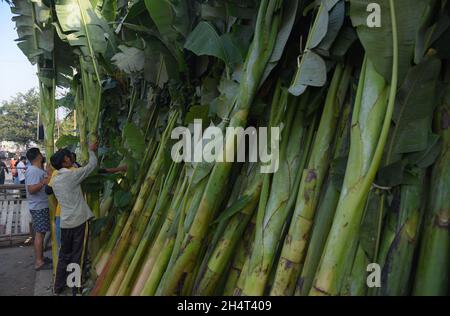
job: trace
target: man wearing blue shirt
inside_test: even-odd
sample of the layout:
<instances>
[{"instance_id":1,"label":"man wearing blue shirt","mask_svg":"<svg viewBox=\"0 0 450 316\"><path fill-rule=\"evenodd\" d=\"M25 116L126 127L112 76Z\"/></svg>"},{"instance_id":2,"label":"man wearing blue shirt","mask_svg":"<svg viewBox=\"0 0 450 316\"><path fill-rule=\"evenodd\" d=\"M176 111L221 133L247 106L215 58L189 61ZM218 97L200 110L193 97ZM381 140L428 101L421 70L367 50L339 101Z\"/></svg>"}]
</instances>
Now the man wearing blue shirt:
<instances>
[{"instance_id":1,"label":"man wearing blue shirt","mask_svg":"<svg viewBox=\"0 0 450 316\"><path fill-rule=\"evenodd\" d=\"M51 268L50 260L43 257L43 241L46 233L50 231L50 224L48 198L45 192L45 187L48 183L48 175L42 168L43 157L38 148L31 148L26 152L27 159L31 162L31 166L25 170L25 178L26 194L30 212L32 217L32 221L35 232L34 246L35 254L35 269L38 270Z\"/></svg>"}]
</instances>

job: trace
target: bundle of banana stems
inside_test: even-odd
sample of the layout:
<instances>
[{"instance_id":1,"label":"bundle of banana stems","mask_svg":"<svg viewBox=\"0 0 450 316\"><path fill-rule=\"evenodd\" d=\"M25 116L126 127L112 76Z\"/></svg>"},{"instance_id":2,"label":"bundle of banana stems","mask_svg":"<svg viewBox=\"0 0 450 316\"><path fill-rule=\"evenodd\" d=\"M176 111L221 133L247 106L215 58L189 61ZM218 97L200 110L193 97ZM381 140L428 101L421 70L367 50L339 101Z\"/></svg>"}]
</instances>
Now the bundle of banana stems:
<instances>
[{"instance_id":1,"label":"bundle of banana stems","mask_svg":"<svg viewBox=\"0 0 450 316\"><path fill-rule=\"evenodd\" d=\"M95 213L95 243L89 295L287 295L449 295L450 238L448 231L450 204L449 142L450 114L449 19L450 3L443 0L379 0L374 8L372 1L353 0L317 1L310 0L212 1L139 0L128 3L116 1L61 0L50 4L54 39L37 35L36 40L49 42L36 47L47 55L47 47L54 47L53 65L63 64L73 70L70 75L54 65L54 76L66 78L41 91L42 98L54 105L54 85L68 85L75 97L79 124L79 140L73 145L86 155L87 140L100 142L99 158L102 166L129 165L125 175L94 176L84 185ZM265 141L273 161L258 159L258 149L248 146L242 156L239 149L256 135ZM16 1L12 11L26 19L35 19L23 3L42 8L41 1ZM29 38L28 29L18 33L21 41ZM216 159L206 161L202 155L209 150ZM173 136L182 130L183 142ZM51 126L52 115L43 113ZM241 132L227 133L230 128Z\"/></svg>"}]
</instances>

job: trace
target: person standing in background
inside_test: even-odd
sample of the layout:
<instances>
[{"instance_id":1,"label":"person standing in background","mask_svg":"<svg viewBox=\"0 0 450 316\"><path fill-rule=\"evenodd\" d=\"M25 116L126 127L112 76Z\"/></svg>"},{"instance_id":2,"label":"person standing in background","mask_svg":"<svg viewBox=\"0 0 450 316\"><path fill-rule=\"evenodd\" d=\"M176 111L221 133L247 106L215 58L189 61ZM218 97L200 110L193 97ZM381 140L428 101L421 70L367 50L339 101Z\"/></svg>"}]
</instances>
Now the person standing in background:
<instances>
[{"instance_id":1,"label":"person standing in background","mask_svg":"<svg viewBox=\"0 0 450 316\"><path fill-rule=\"evenodd\" d=\"M27 158L24 156L23 155L20 159L19 163L17 165L17 171L19 184L25 184L25 180L26 164L25 165Z\"/></svg>"},{"instance_id":2,"label":"person standing in background","mask_svg":"<svg viewBox=\"0 0 450 316\"><path fill-rule=\"evenodd\" d=\"M72 159L73 163L73 166L77 168L81 167L81 163L80 165L77 161L77 156L75 152L71 152Z\"/></svg>"},{"instance_id":3,"label":"person standing in background","mask_svg":"<svg viewBox=\"0 0 450 316\"><path fill-rule=\"evenodd\" d=\"M15 155L14 157L10 159L10 167L12 178L13 183L16 183L17 173L16 165L17 161Z\"/></svg>"},{"instance_id":4,"label":"person standing in background","mask_svg":"<svg viewBox=\"0 0 450 316\"><path fill-rule=\"evenodd\" d=\"M4 185L5 181L5 176L6 176L5 172L9 174L9 171L6 164L3 159L1 159L0 164L0 169L1 167L0 174L0 185Z\"/></svg>"},{"instance_id":5,"label":"person standing in background","mask_svg":"<svg viewBox=\"0 0 450 316\"><path fill-rule=\"evenodd\" d=\"M19 161L16 166L18 176L17 177L17 184L22 185L20 184L25 184L25 180L26 176L25 177L26 169L27 169L26 164L25 165L27 159L25 156L21 156ZM21 198L26 198L26 190L21 192Z\"/></svg>"}]
</instances>

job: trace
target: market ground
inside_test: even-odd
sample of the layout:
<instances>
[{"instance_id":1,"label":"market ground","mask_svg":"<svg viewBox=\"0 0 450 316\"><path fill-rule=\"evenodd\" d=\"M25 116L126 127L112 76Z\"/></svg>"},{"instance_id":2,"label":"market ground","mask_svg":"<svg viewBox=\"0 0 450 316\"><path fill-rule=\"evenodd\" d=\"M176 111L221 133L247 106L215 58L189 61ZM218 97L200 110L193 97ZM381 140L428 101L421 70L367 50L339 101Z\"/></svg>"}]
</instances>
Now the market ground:
<instances>
[{"instance_id":1,"label":"market ground","mask_svg":"<svg viewBox=\"0 0 450 316\"><path fill-rule=\"evenodd\" d=\"M33 247L29 245L18 245L11 247L0 247L0 296L27 296L34 295L35 282L36 278L36 273L34 269L34 254ZM6 184L13 184L8 174L6 179Z\"/></svg>"},{"instance_id":2,"label":"market ground","mask_svg":"<svg viewBox=\"0 0 450 316\"><path fill-rule=\"evenodd\" d=\"M32 245L27 246L19 246L4 248L0 248L0 296L51 296L52 294L51 286L52 282L52 274L51 270L43 270L36 273L34 269L34 253ZM44 256L51 257L51 251L47 251Z\"/></svg>"},{"instance_id":3,"label":"market ground","mask_svg":"<svg viewBox=\"0 0 450 316\"><path fill-rule=\"evenodd\" d=\"M37 272L34 269L34 252L32 244L30 242L28 245L22 244L16 245L12 247L0 247L0 296L46 296L51 295L51 270L45 270ZM11 185L12 181L7 174L6 183ZM48 257L52 256L48 250L45 255Z\"/></svg>"},{"instance_id":4,"label":"market ground","mask_svg":"<svg viewBox=\"0 0 450 316\"><path fill-rule=\"evenodd\" d=\"M33 246L15 246L17 247L5 248L0 248L0 296L30 296L34 295L35 282L36 278L36 273L34 269L34 263Z\"/></svg>"}]
</instances>

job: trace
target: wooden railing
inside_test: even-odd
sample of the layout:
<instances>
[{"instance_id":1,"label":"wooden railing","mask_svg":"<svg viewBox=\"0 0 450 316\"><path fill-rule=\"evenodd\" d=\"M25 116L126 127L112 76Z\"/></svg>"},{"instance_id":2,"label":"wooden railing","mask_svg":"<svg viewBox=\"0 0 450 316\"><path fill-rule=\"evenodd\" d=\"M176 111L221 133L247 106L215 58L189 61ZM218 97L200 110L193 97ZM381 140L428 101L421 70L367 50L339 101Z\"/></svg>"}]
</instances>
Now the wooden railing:
<instances>
[{"instance_id":1,"label":"wooden railing","mask_svg":"<svg viewBox=\"0 0 450 316\"><path fill-rule=\"evenodd\" d=\"M0 185L0 246L11 245L16 242L24 240L31 236L31 217L26 199L25 189L25 185Z\"/></svg>"}]
</instances>

